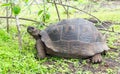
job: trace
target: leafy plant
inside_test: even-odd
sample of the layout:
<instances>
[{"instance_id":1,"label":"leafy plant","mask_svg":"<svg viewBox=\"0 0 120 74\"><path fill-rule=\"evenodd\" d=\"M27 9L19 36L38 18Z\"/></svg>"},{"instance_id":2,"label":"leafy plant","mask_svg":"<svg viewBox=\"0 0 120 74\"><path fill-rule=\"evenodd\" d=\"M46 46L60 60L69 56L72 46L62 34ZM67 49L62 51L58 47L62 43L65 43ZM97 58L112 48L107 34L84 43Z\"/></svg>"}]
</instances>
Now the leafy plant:
<instances>
[{"instance_id":1,"label":"leafy plant","mask_svg":"<svg viewBox=\"0 0 120 74\"><path fill-rule=\"evenodd\" d=\"M38 12L38 16L40 16L41 21L45 22L47 22L45 21L50 19L50 13L48 12L49 8L47 6L44 11L43 9Z\"/></svg>"},{"instance_id":2,"label":"leafy plant","mask_svg":"<svg viewBox=\"0 0 120 74\"><path fill-rule=\"evenodd\" d=\"M14 6L13 6L12 10L15 16L19 14L21 10L20 6L16 5Z\"/></svg>"}]
</instances>

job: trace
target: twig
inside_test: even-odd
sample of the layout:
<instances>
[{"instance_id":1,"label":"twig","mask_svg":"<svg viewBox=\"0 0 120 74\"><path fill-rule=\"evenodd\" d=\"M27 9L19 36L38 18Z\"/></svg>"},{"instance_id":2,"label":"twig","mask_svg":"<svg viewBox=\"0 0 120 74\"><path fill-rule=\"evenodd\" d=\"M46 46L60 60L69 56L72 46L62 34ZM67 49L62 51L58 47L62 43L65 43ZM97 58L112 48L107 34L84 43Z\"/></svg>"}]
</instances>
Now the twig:
<instances>
[{"instance_id":1,"label":"twig","mask_svg":"<svg viewBox=\"0 0 120 74\"><path fill-rule=\"evenodd\" d=\"M68 10L68 6L66 10L65 6L62 5L62 6L67 14L67 18L69 17ZM60 0L61 5L62 4L62 0Z\"/></svg>"},{"instance_id":2,"label":"twig","mask_svg":"<svg viewBox=\"0 0 120 74\"><path fill-rule=\"evenodd\" d=\"M65 6L62 5L65 11L67 11L65 7ZM61 5L62 4L62 0L60 0Z\"/></svg>"},{"instance_id":3,"label":"twig","mask_svg":"<svg viewBox=\"0 0 120 74\"><path fill-rule=\"evenodd\" d=\"M57 3L55 3L55 4L65 6L70 7L77 10L85 13L89 15L90 16L94 17L98 22L102 23L102 21L98 19L98 18L91 14L78 8L68 5ZM47 2L50 3L54 4L53 2ZM102 27L105 29L106 29L104 26Z\"/></svg>"},{"instance_id":4,"label":"twig","mask_svg":"<svg viewBox=\"0 0 120 74\"><path fill-rule=\"evenodd\" d=\"M20 25L18 16L15 16L16 21L16 25L18 32L18 36L19 48L22 49L22 42L20 29Z\"/></svg>"},{"instance_id":5,"label":"twig","mask_svg":"<svg viewBox=\"0 0 120 74\"><path fill-rule=\"evenodd\" d=\"M65 6L70 7L77 10L85 13L95 18L100 22L102 21L98 19L98 18L91 14L80 9L72 6L63 4L58 3L54 3L56 4ZM55 4L52 2L47 2L50 3Z\"/></svg>"},{"instance_id":6,"label":"twig","mask_svg":"<svg viewBox=\"0 0 120 74\"><path fill-rule=\"evenodd\" d=\"M46 14L46 10L45 6L46 8L45 4L45 0L43 0L43 2L44 8L43 6L44 10L43 21L44 22L45 22Z\"/></svg>"},{"instance_id":7,"label":"twig","mask_svg":"<svg viewBox=\"0 0 120 74\"><path fill-rule=\"evenodd\" d=\"M110 31L112 30L106 30L102 28L98 28L98 30L100 30L110 32L116 33L120 34L120 32Z\"/></svg>"},{"instance_id":8,"label":"twig","mask_svg":"<svg viewBox=\"0 0 120 74\"><path fill-rule=\"evenodd\" d=\"M67 18L69 18L69 7L67 5ZM69 0L65 0L68 2L69 2Z\"/></svg>"},{"instance_id":9,"label":"twig","mask_svg":"<svg viewBox=\"0 0 120 74\"><path fill-rule=\"evenodd\" d=\"M55 2L55 0L54 0L54 4L56 9L59 21L60 21L60 17L59 12L57 6Z\"/></svg>"},{"instance_id":10,"label":"twig","mask_svg":"<svg viewBox=\"0 0 120 74\"><path fill-rule=\"evenodd\" d=\"M26 18L18 18L21 20L31 21L37 23L41 23L39 22L38 21ZM0 18L6 18L15 19L15 17L12 17L0 16Z\"/></svg>"},{"instance_id":11,"label":"twig","mask_svg":"<svg viewBox=\"0 0 120 74\"><path fill-rule=\"evenodd\" d=\"M19 18L20 20L24 20L34 22L38 24L42 23L42 25L47 27L47 25L45 25L45 23L34 20L26 18ZM12 17L0 16L0 18L4 18L15 19L15 17Z\"/></svg>"},{"instance_id":12,"label":"twig","mask_svg":"<svg viewBox=\"0 0 120 74\"><path fill-rule=\"evenodd\" d=\"M6 18L7 27L7 31L9 34L9 18ZM7 5L6 10L6 17L8 17L9 12L8 7ZM8 3L8 0L6 0L6 3Z\"/></svg>"}]
</instances>

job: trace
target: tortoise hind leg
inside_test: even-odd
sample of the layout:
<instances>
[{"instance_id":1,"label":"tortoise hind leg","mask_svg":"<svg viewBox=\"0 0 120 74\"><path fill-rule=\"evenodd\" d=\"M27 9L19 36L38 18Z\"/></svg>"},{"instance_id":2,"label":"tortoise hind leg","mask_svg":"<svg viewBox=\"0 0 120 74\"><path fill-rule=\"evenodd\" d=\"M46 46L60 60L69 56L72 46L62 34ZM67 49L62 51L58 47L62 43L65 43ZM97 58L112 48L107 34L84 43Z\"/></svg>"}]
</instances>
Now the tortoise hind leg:
<instances>
[{"instance_id":1,"label":"tortoise hind leg","mask_svg":"<svg viewBox=\"0 0 120 74\"><path fill-rule=\"evenodd\" d=\"M36 44L37 54L37 58L41 59L46 57L45 48L45 47L42 41L40 40L42 39L38 39L37 41L36 39Z\"/></svg>"},{"instance_id":2,"label":"tortoise hind leg","mask_svg":"<svg viewBox=\"0 0 120 74\"><path fill-rule=\"evenodd\" d=\"M92 60L91 58L92 63L101 63L102 61L102 57L100 53L99 54L95 54L92 58Z\"/></svg>"}]
</instances>

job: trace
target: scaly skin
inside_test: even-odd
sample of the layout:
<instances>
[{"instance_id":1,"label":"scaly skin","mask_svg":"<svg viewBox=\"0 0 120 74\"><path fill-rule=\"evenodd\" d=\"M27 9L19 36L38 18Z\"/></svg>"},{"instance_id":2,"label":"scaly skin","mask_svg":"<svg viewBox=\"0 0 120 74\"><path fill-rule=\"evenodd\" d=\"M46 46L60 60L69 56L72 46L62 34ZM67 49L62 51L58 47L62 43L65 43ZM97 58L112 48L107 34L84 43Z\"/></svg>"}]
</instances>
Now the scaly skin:
<instances>
[{"instance_id":1,"label":"scaly skin","mask_svg":"<svg viewBox=\"0 0 120 74\"><path fill-rule=\"evenodd\" d=\"M41 31L33 27L28 26L30 27L27 28L28 33L33 36L36 41L35 48L36 46L37 52L37 56L40 60L41 59L46 57L45 48L43 47L45 47L42 41L41 40L41 36L39 35L39 31Z\"/></svg>"},{"instance_id":2,"label":"scaly skin","mask_svg":"<svg viewBox=\"0 0 120 74\"><path fill-rule=\"evenodd\" d=\"M91 60L93 64L94 63L101 63L102 62L102 58L101 54L97 54L93 56Z\"/></svg>"}]
</instances>

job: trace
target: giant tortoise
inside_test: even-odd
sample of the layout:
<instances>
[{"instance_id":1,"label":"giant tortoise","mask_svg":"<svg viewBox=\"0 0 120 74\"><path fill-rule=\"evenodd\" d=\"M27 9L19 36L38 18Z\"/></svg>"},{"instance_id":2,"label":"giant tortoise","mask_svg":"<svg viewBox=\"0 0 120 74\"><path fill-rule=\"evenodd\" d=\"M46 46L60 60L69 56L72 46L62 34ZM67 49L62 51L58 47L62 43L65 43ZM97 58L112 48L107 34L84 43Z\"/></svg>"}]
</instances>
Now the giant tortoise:
<instances>
[{"instance_id":1,"label":"giant tortoise","mask_svg":"<svg viewBox=\"0 0 120 74\"><path fill-rule=\"evenodd\" d=\"M39 57L37 58L45 58L47 54L52 55L63 57L72 58L90 58L93 63L97 63L102 61L102 57L101 54L109 49L109 47L107 45L104 37L98 30L94 25L93 23L81 18L78 18L74 19L69 19L63 20L53 25L48 26L45 30L40 30L34 27L30 26L27 29L28 33L33 36L36 40L36 47L38 52L37 56Z\"/></svg>"}]
</instances>

